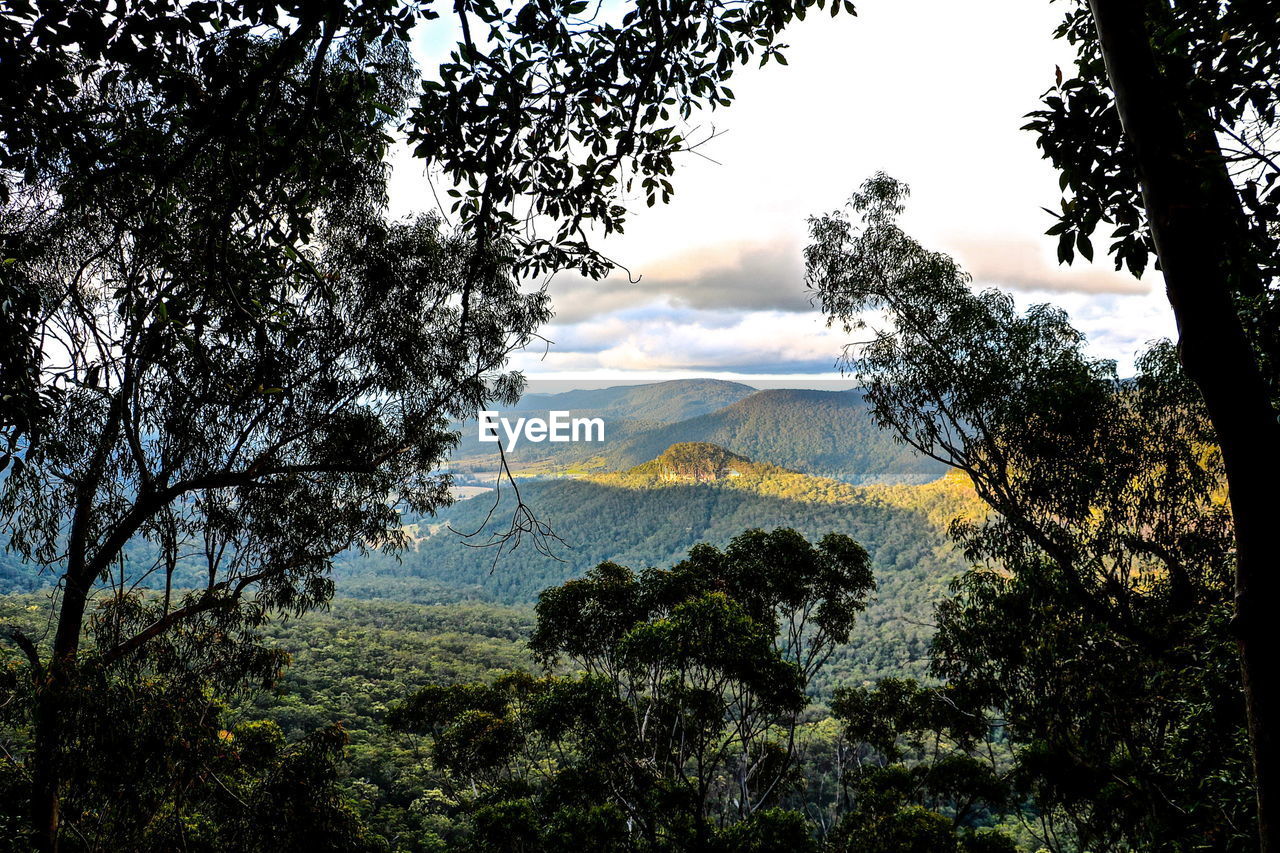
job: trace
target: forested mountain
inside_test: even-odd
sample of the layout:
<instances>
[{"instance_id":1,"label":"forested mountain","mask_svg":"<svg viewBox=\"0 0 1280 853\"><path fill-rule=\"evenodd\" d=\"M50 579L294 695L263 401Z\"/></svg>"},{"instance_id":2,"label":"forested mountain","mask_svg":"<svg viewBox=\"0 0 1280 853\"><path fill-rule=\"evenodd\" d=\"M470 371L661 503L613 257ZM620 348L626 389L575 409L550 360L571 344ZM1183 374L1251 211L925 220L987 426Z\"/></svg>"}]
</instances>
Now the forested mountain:
<instances>
[{"instance_id":1,"label":"forested mountain","mask_svg":"<svg viewBox=\"0 0 1280 853\"><path fill-rule=\"evenodd\" d=\"M586 444L525 443L508 452L509 461L526 463L550 458L568 464L592 458L610 444L615 444L634 434L656 427L689 419L713 412L755 393L756 389L741 383L711 379L683 379L662 382L617 386L601 389L579 389L558 393L527 393L516 405L500 409L506 417L544 416L552 410L570 411L574 417L603 418L607 424L606 445ZM456 461L495 455L494 445L478 442L476 421L468 421L458 425L462 441L454 455Z\"/></svg>"},{"instance_id":2,"label":"forested mountain","mask_svg":"<svg viewBox=\"0 0 1280 853\"><path fill-rule=\"evenodd\" d=\"M810 538L833 532L847 533L869 550L879 590L845 654L852 657L845 669L866 676L903 669L903 663L923 658L932 606L964 564L944 533L949 518L980 511L971 490L961 479L948 477L931 484L857 487L837 480L801 474L770 463L756 462L709 443L676 444L654 459L625 471L569 480L536 481L521 485L522 499L563 541L547 540L552 556L527 545L498 555L495 548L479 547L508 521L515 504L506 490L496 508L489 494L461 502L435 518L411 528L420 539L399 561L377 555L347 558L339 569L338 587L348 593L383 594L430 603L446 600L451 588L507 604L533 602L541 590L581 574L601 561L611 560L636 568L678 562L695 542L722 544L747 528L792 527Z\"/></svg>"},{"instance_id":3,"label":"forested mountain","mask_svg":"<svg viewBox=\"0 0 1280 853\"><path fill-rule=\"evenodd\" d=\"M459 503L435 516L409 524L416 545L397 559L378 552L343 556L336 570L337 589L342 596L444 605L474 600L526 606L544 589L579 575L606 559L638 568L676 563L698 542L722 544L746 529L791 526L812 539L829 532L846 532L870 551L879 592L849 646L839 652L831 670L860 678L918 669L928 640L932 606L964 564L944 533L951 518L982 511L966 480L951 475L930 483L856 486L835 479L806 475L769 462L758 462L714 444L689 442L672 445L655 458L626 470L577 478L523 482L520 491L525 504L560 538L546 541L554 556L547 556L527 542L513 550L480 547L508 522L514 505L508 486L495 509L492 492ZM24 592L46 585L33 569L9 557L0 567L3 592ZM181 582L198 583L194 566L176 575Z\"/></svg>"},{"instance_id":4,"label":"forested mountain","mask_svg":"<svg viewBox=\"0 0 1280 853\"><path fill-rule=\"evenodd\" d=\"M867 548L877 589L847 643L839 644L809 686L815 697L804 735L825 750L834 731L826 705L841 687L856 687L887 676L925 676L933 606L965 564L944 532L950 518L983 512L966 480L951 475L920 484L935 473L878 430L858 392L761 391L726 381L683 381L551 395L527 395L516 410L535 415L555 408L609 419L613 439L585 470L566 471L565 457L554 458L546 471L559 477L519 479L521 499L555 534L542 540L552 557L527 540L516 550L480 547L509 522L514 505L510 484L505 482L496 508L492 490L407 524L416 545L397 559L378 552L344 554L334 572L339 596L332 611L266 625L269 645L292 658L277 689L244 694L230 703L224 720L235 738L251 738L277 726L282 743L303 743L313 733L339 723L349 741L345 787L365 824L407 838L447 837L457 826L436 812L444 807L424 795L441 785L440 773L385 725L394 703L424 686L487 681L503 670L538 671L526 644L539 594L610 559L637 569L678 564L701 541L721 547L747 529L791 527L814 541L829 533L845 533ZM0 589L17 594L46 585L30 566L0 559ZM35 624L43 594L6 598L11 619ZM154 548L142 541L130 546L125 559L139 565L151 563ZM198 566L179 563L175 583L199 586ZM639 456L672 436L676 440L644 458ZM524 447L579 449L592 445L540 445ZM828 469L843 479L804 472ZM632 431L618 440L619 423Z\"/></svg>"},{"instance_id":5,"label":"forested mountain","mask_svg":"<svg viewBox=\"0 0 1280 853\"><path fill-rule=\"evenodd\" d=\"M663 423L672 423L712 412L755 393L756 389L743 383L712 379L681 379L636 385L624 385L601 389L580 389L559 393L527 393L511 411L534 411L560 409L617 419Z\"/></svg>"},{"instance_id":6,"label":"forested mountain","mask_svg":"<svg viewBox=\"0 0 1280 853\"><path fill-rule=\"evenodd\" d=\"M625 470L657 457L670 445L687 442L713 443L754 460L767 461L798 471L855 483L925 483L944 475L947 466L918 455L876 424L860 391L773 389L750 393L748 386L714 380L680 380L671 382L551 395L526 395L518 407L502 413L513 418L558 409L571 411L574 417L603 417L607 428L604 443L520 443L507 453L508 461L527 474L558 474ZM474 421L459 426L462 440L455 457L455 469L465 473L497 467L495 445L479 442Z\"/></svg>"},{"instance_id":7,"label":"forested mountain","mask_svg":"<svg viewBox=\"0 0 1280 853\"><path fill-rule=\"evenodd\" d=\"M645 432L607 450L606 456L615 468L634 466L659 455L666 447L681 442L710 442L756 460L765 460L797 471L857 483L895 482L925 483L944 475L946 467L932 460L921 458L876 425L860 392L789 389L763 390L713 413Z\"/></svg>"}]
</instances>

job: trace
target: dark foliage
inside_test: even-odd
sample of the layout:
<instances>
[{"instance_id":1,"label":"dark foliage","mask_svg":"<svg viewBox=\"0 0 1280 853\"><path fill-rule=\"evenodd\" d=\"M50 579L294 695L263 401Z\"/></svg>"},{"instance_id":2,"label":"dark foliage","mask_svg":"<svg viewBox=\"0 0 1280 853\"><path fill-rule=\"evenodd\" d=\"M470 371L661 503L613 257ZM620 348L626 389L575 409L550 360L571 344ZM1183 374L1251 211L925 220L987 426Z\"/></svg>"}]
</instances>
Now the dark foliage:
<instances>
[{"instance_id":1,"label":"dark foliage","mask_svg":"<svg viewBox=\"0 0 1280 853\"><path fill-rule=\"evenodd\" d=\"M880 175L853 198L860 228L841 215L815 220L808 257L812 278L833 321L851 324L864 308L883 308L893 325L878 329L855 363L879 418L907 443L964 471L996 515L984 522L952 525L975 568L956 583L957 596L940 607L934 670L974 701L973 709L992 707L1008 722L1025 788L1035 797L1049 843L1096 849L1250 849L1252 800L1242 692L1229 632L1234 552L1221 453L1201 402L1168 344L1157 345L1140 360L1136 380L1119 381L1112 365L1084 355L1081 336L1059 311L1039 305L1020 315L1003 293L971 293L968 278L949 257L925 250L896 226L906 188Z\"/></svg>"}]
</instances>

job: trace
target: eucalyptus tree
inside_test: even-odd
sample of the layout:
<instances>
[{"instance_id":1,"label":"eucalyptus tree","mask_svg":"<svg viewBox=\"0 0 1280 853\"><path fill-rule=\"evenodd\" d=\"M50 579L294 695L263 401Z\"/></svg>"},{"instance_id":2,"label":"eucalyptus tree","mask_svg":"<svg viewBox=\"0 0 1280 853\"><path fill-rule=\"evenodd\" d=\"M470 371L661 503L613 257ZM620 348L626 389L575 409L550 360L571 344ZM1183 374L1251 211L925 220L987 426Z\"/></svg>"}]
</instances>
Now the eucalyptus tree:
<instances>
[{"instance_id":1,"label":"eucalyptus tree","mask_svg":"<svg viewBox=\"0 0 1280 853\"><path fill-rule=\"evenodd\" d=\"M976 566L956 583L956 595L939 608L934 670L969 697L975 712L989 706L1006 718L1024 779L1047 819L1087 849L1249 849L1255 839L1243 696L1227 627L1232 617L1232 576L1238 561L1223 458L1204 403L1166 343L1143 355L1135 380L1119 380L1113 363L1086 356L1082 338L1059 309L1038 305L1021 314L1003 292L972 292L969 278L951 258L920 246L896 224L907 194L904 185L879 174L852 197L851 210L812 219L808 274L831 321L851 330L870 324L867 340L846 352L879 421L913 448L964 471L995 514L985 522L953 524L952 531ZM1070 846L1045 832L1053 850Z\"/></svg>"},{"instance_id":2,"label":"eucalyptus tree","mask_svg":"<svg viewBox=\"0 0 1280 853\"><path fill-rule=\"evenodd\" d=\"M911 679L885 678L872 685L837 688L831 702L832 716L841 723L840 735L834 745L836 801L832 810L840 819L828 839L827 850L896 853L907 850L956 851L963 853L1013 853L1019 848L1009 836L986 825L993 816L1011 812L1009 770L995 753L986 716L974 712L962 689L953 685L924 686Z\"/></svg>"},{"instance_id":3,"label":"eucalyptus tree","mask_svg":"<svg viewBox=\"0 0 1280 853\"><path fill-rule=\"evenodd\" d=\"M1280 596L1280 550L1272 531L1275 483L1280 476L1280 318L1276 281L1280 266L1280 231L1277 227L1280 169L1276 146L1280 76L1280 7L1272 0L1232 0L1216 3L1073 0L1058 33L1077 48L1076 73L1059 79L1028 127L1037 132L1040 146L1061 172L1064 192L1060 222L1049 232L1059 234L1060 257L1069 261L1075 248L1091 258L1090 235L1104 223L1114 228L1110 244L1117 264L1140 274L1152 252L1158 259L1179 330L1179 353L1184 369L1201 393L1223 454L1237 545L1235 615L1229 627L1239 646L1250 720L1263 850L1280 850L1280 688L1269 672L1280 651L1280 633L1269 613Z\"/></svg>"},{"instance_id":4,"label":"eucalyptus tree","mask_svg":"<svg viewBox=\"0 0 1280 853\"><path fill-rule=\"evenodd\" d=\"M157 638L177 629L225 638L278 612L300 612L330 597L329 560L347 547L400 546L399 509L428 514L448 500L447 481L436 473L455 438L446 425L494 396L513 398L518 384L497 370L549 315L543 294L523 292L494 245L478 269L473 239L447 232L431 217L392 223L385 218L385 114L405 98L410 70L404 51L352 38L325 59L259 86L261 99L241 114L236 132L220 134L191 157L186 134L199 133L197 102L169 113L128 82L92 77L79 97L138 106L115 119L110 134L120 163L137 156L153 164L184 160L165 183L149 182L133 168L78 184L78 173L23 183L3 213L11 276L29 291L48 295L39 329L45 364L58 392L49 430L26 449L0 495L12 547L26 560L49 571L59 593L48 655L24 642L35 682L33 782L38 839L46 849L58 844L61 792L86 742L78 731L97 712L76 695L101 678L122 677ZM274 55L270 43L233 35L205 59L201 74L212 90L250 76ZM197 674L218 643L188 643L187 668ZM244 652L226 665L251 667L252 636ZM461 327L463 288L471 289L468 326ZM305 118L314 101L325 121ZM139 600L144 586L159 592Z\"/></svg>"},{"instance_id":5,"label":"eucalyptus tree","mask_svg":"<svg viewBox=\"0 0 1280 853\"><path fill-rule=\"evenodd\" d=\"M722 551L704 543L693 547L687 559L669 569L635 572L609 561L541 596L530 646L549 668L568 664L573 674L538 678L514 673L494 684L427 687L408 699L394 714L397 726L430 735L433 761L452 774L457 794L471 814L478 850L511 849L516 838L526 850L600 849L617 850L809 850L814 846L806 819L784 808L799 784L797 733L809 683L850 630L874 585L866 552L848 537L830 533L814 546L792 530L746 531Z\"/></svg>"},{"instance_id":6,"label":"eucalyptus tree","mask_svg":"<svg viewBox=\"0 0 1280 853\"><path fill-rule=\"evenodd\" d=\"M606 7L581 0L465 0L443 6L394 0L336 0L328 3L186 2L180 0L128 3L93 0L59 3L17 0L0 20L0 200L56 162L88 182L134 168L146 182L164 184L221 137L231 136L268 90L309 62L313 82L328 55L353 37L403 46L423 28L459 34L456 49L425 76L399 128L453 200L451 210L481 249L490 242L513 244L516 271L541 275L572 267L597 278L614 266L587 238L622 230L630 201L641 198L649 205L669 199L677 156L706 141L714 132L698 122L698 113L730 104L735 94L726 84L738 65L753 60L786 62L778 38L784 26L815 8L854 13L850 0L746 0L639 1ZM152 159L145 150L124 164L111 143L110 119L123 104L85 101L82 85L93 76L137 86L150 93L162 111L197 105L180 155ZM6 343L0 427L19 458L22 436L34 435L47 388L25 341L39 332L22 318L42 311L32 294L0 289L14 316L6 318L13 343ZM207 87L203 76L217 72L218 47L228 37L252 34L266 40L270 54L247 77ZM325 120L313 98L295 118L300 122Z\"/></svg>"}]
</instances>

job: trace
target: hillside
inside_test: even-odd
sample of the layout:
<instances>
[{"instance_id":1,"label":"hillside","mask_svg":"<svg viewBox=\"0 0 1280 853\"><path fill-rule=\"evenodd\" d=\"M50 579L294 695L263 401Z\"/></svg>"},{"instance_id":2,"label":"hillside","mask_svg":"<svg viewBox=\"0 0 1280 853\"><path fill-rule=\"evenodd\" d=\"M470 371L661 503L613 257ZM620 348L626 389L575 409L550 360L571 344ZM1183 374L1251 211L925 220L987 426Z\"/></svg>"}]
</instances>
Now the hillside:
<instances>
[{"instance_id":1,"label":"hillside","mask_svg":"<svg viewBox=\"0 0 1280 853\"><path fill-rule=\"evenodd\" d=\"M527 393L516 406L501 409L505 416L543 415L552 410L571 411L575 417L603 418L607 426L607 445L611 446L645 430L697 417L721 409L754 393L756 389L741 383L711 379L688 379L596 389L582 389L553 394ZM508 454L509 461L526 465L550 459L561 465L577 464L601 453L602 445L541 443L521 445ZM456 425L461 435L461 442L454 455L455 462L462 463L495 456L494 445L478 442L475 420Z\"/></svg>"},{"instance_id":2,"label":"hillside","mask_svg":"<svg viewBox=\"0 0 1280 853\"><path fill-rule=\"evenodd\" d=\"M618 443L610 443L602 454L609 467L622 470L654 458L674 443L710 442L752 459L765 460L790 469L853 483L926 483L945 474L945 465L919 456L876 424L860 392L778 389L760 391L718 410L691 419L643 431Z\"/></svg>"},{"instance_id":3,"label":"hillside","mask_svg":"<svg viewBox=\"0 0 1280 853\"><path fill-rule=\"evenodd\" d=\"M604 417L607 437L603 443L520 443L507 459L522 475L573 475L626 470L654 459L672 445L691 442L715 444L747 458L767 461L799 472L837 479L854 484L918 484L932 481L946 473L945 465L918 455L876 424L860 392L778 389L751 392L749 386L713 380L680 380L671 382L551 395L528 395L516 409L503 410L510 417L559 409L571 411L575 417ZM452 467L463 483L491 482L498 463L494 445L478 442L474 421L461 426L462 439Z\"/></svg>"},{"instance_id":4,"label":"hillside","mask_svg":"<svg viewBox=\"0 0 1280 853\"><path fill-rule=\"evenodd\" d=\"M553 545L557 557L542 555L528 543L499 557L492 549L472 547L508 521L513 507L509 489L483 532L467 541L456 532L481 530L493 505L492 492L459 503L413 528L420 539L414 549L400 557L348 554L341 557L335 574L340 596L445 605L471 600L523 605L533 602L542 589L578 575L607 558L636 567L677 563L697 541L722 545L746 528L792 526L811 538L833 531L851 534L871 552L880 588L878 598L836 670L856 678L914 668L924 654L932 605L964 565L944 533L950 518L983 511L965 480L954 474L930 483L856 486L840 480L806 474L769 462L759 462L709 442L683 442L671 445L651 459L624 470L571 479L524 482L522 498L564 541ZM8 553L0 561L0 592L20 592L43 587L43 579ZM181 570L181 582L196 582Z\"/></svg>"},{"instance_id":5,"label":"hillside","mask_svg":"<svg viewBox=\"0 0 1280 853\"><path fill-rule=\"evenodd\" d=\"M945 523L951 516L981 511L964 482L951 478L927 485L858 487L837 480L806 475L704 443L675 444L650 461L621 472L573 480L539 481L521 485L523 499L565 542L552 544L557 557L546 556L527 544L498 558L493 549L472 547L509 522L513 506L509 489L485 527L493 502L491 495L462 501L421 529L418 547L398 561L379 555L343 561L338 589L370 594L385 582L398 598L435 602L445 588L465 589L493 601L511 604L533 602L541 590L575 576L607 558L636 568L677 563L694 543L705 541L720 545L747 528L790 526L813 538L832 531L850 534L867 548L873 559L880 591L839 669L860 675L899 670L924 656L933 604L964 565L945 535ZM453 531L485 531L467 541Z\"/></svg>"},{"instance_id":6,"label":"hillside","mask_svg":"<svg viewBox=\"0 0 1280 853\"><path fill-rule=\"evenodd\" d=\"M729 480L739 480L743 483L756 484L773 472L783 472L781 468L765 463L758 463L713 444L702 442L687 442L672 445L657 458L626 471L613 474L596 475L590 480L606 485L617 485L632 488L656 488L667 485L719 482Z\"/></svg>"},{"instance_id":7,"label":"hillside","mask_svg":"<svg viewBox=\"0 0 1280 853\"><path fill-rule=\"evenodd\" d=\"M921 484L877 484L858 486L830 478L808 475L769 463L757 462L713 444L701 442L688 442L671 446L657 458L625 471L595 475L587 478L590 482L633 489L650 489L698 483L715 483L725 488L748 491L760 495L810 503L841 504L876 504L921 513L934 527L945 528L954 517L973 517L987 511L974 492L967 477L960 472L952 470L936 480Z\"/></svg>"},{"instance_id":8,"label":"hillside","mask_svg":"<svg viewBox=\"0 0 1280 853\"><path fill-rule=\"evenodd\" d=\"M718 410L756 392L751 386L736 382L712 379L682 379L636 385L617 386L604 389L585 389L553 394L533 393L525 395L512 411L543 411L553 409L564 409L613 419L643 421L654 423L673 423Z\"/></svg>"}]
</instances>

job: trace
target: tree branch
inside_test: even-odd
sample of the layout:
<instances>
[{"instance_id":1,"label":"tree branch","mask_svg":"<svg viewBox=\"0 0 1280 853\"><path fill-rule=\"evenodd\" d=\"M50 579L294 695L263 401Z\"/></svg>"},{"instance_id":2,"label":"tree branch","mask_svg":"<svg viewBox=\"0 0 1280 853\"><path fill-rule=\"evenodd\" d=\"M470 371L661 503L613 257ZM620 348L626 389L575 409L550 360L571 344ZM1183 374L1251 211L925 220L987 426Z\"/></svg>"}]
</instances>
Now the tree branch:
<instances>
[{"instance_id":1,"label":"tree branch","mask_svg":"<svg viewBox=\"0 0 1280 853\"><path fill-rule=\"evenodd\" d=\"M15 626L0 626L0 636L13 642L25 655L33 669L33 680L37 682L42 681L44 676L44 669L37 649L33 641L20 629Z\"/></svg>"}]
</instances>

